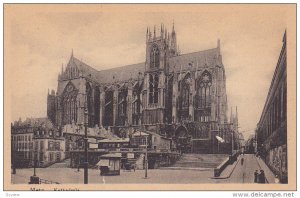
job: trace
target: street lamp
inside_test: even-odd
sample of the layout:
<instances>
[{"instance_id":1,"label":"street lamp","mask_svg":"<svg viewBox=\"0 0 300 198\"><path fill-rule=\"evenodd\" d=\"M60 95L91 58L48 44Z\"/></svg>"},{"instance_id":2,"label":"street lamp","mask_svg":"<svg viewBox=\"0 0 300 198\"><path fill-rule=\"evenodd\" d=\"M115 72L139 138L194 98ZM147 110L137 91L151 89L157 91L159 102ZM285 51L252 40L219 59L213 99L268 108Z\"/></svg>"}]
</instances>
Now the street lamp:
<instances>
[{"instance_id":1,"label":"street lamp","mask_svg":"<svg viewBox=\"0 0 300 198\"><path fill-rule=\"evenodd\" d=\"M234 131L232 131L231 135L232 149L232 154L233 156L234 148Z\"/></svg>"},{"instance_id":2,"label":"street lamp","mask_svg":"<svg viewBox=\"0 0 300 198\"><path fill-rule=\"evenodd\" d=\"M85 135L85 155L84 170L84 184L88 184L88 141L87 134L88 118L87 120L88 115L88 111L86 107L85 106L84 119Z\"/></svg>"},{"instance_id":3,"label":"street lamp","mask_svg":"<svg viewBox=\"0 0 300 198\"><path fill-rule=\"evenodd\" d=\"M147 179L148 164L148 135L146 135L146 143L145 150L146 148L145 155L145 179Z\"/></svg>"},{"instance_id":4,"label":"street lamp","mask_svg":"<svg viewBox=\"0 0 300 198\"><path fill-rule=\"evenodd\" d=\"M15 158L15 150L13 142L13 137L12 135L11 146L12 150L11 148L12 163L12 170L13 168L12 174L16 174Z\"/></svg>"}]
</instances>

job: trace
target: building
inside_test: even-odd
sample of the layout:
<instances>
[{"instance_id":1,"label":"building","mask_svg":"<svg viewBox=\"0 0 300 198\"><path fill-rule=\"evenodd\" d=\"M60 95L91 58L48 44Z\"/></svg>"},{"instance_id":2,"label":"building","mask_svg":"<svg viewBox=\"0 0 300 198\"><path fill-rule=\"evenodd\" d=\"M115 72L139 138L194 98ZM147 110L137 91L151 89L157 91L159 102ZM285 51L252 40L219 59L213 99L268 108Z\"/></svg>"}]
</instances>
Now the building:
<instances>
[{"instance_id":1,"label":"building","mask_svg":"<svg viewBox=\"0 0 300 198\"><path fill-rule=\"evenodd\" d=\"M255 135L250 135L250 136L246 142L245 143L244 149L245 153L251 154L255 154L256 152L256 140Z\"/></svg>"},{"instance_id":2,"label":"building","mask_svg":"<svg viewBox=\"0 0 300 198\"><path fill-rule=\"evenodd\" d=\"M12 149L12 164L16 167L32 167L35 165L38 167L45 167L62 160L65 158L65 150L64 139L59 131L52 123L48 118L29 118L22 122L21 120L14 122L11 127Z\"/></svg>"},{"instance_id":3,"label":"building","mask_svg":"<svg viewBox=\"0 0 300 198\"><path fill-rule=\"evenodd\" d=\"M62 131L62 133L65 140L65 146L66 156L68 159L70 151L75 150L84 150L84 146L85 142L84 141L85 135L84 126L82 125L75 125L75 123L71 123L73 124L68 124L63 126ZM117 136L113 135L110 131L96 125L96 126L92 128L90 127L87 128L87 135L89 144L98 142L96 141L108 138L113 138Z\"/></svg>"},{"instance_id":4,"label":"building","mask_svg":"<svg viewBox=\"0 0 300 198\"><path fill-rule=\"evenodd\" d=\"M273 172L279 176L282 182L287 182L288 173L287 156L287 76L286 69L287 65L286 58L286 32L283 38L283 44L274 74L272 80L263 110L259 121L257 125L256 135L257 139L257 148L259 153Z\"/></svg>"},{"instance_id":5,"label":"building","mask_svg":"<svg viewBox=\"0 0 300 198\"><path fill-rule=\"evenodd\" d=\"M152 132L164 137L173 139L177 148L182 150L182 152L209 153L217 152L215 136L219 133L223 125L227 123L227 104L225 68L223 64L220 43L219 39L215 48L181 55L177 43L176 32L173 24L171 33L162 25L158 31L154 28L153 32L147 27L145 38L145 62L99 71L76 58L72 53L66 68L62 67L62 71L58 76L58 84L56 92L52 91L48 96L47 115L58 126L64 126L73 122L78 125L82 125L84 121L84 110L88 110L88 126L93 127L97 125L106 128L110 127L114 134L127 133L126 137L134 127Z\"/></svg>"}]
</instances>

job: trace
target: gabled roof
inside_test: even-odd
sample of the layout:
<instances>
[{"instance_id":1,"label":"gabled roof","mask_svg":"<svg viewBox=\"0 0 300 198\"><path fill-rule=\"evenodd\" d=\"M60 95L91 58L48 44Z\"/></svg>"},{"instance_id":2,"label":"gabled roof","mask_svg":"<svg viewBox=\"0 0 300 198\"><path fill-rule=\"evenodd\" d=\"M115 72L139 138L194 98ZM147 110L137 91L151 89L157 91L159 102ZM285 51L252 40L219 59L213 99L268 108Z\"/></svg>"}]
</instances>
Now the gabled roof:
<instances>
[{"instance_id":1,"label":"gabled roof","mask_svg":"<svg viewBox=\"0 0 300 198\"><path fill-rule=\"evenodd\" d=\"M81 73L82 74L85 76L92 78L94 80L98 81L97 77L98 75L98 70L97 70L83 62L78 59L72 55L69 61L68 66L74 67L78 67L77 68Z\"/></svg>"}]
</instances>

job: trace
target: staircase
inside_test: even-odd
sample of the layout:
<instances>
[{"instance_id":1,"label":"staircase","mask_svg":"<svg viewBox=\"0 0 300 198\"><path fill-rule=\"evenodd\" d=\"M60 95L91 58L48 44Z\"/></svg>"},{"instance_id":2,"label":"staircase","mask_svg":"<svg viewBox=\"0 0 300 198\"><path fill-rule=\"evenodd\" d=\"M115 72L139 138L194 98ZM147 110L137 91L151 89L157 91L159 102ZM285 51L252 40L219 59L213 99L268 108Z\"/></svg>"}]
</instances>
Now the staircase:
<instances>
[{"instance_id":1,"label":"staircase","mask_svg":"<svg viewBox=\"0 0 300 198\"><path fill-rule=\"evenodd\" d=\"M49 168L69 168L70 166L70 158L69 158L67 159L66 159L60 162L55 163L48 167Z\"/></svg>"},{"instance_id":2,"label":"staircase","mask_svg":"<svg viewBox=\"0 0 300 198\"><path fill-rule=\"evenodd\" d=\"M182 154L182 155L179 160L169 167L172 168L192 168L190 169L197 168L215 168L219 165L229 156L225 154Z\"/></svg>"}]
</instances>

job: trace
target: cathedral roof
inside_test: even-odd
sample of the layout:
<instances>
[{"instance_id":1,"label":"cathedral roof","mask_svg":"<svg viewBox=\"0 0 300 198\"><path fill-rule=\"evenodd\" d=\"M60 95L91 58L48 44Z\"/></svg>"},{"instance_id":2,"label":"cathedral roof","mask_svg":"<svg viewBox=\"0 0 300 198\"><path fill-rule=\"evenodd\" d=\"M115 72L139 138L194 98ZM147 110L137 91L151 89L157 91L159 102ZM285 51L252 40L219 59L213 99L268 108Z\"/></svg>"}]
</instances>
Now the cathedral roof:
<instances>
[{"instance_id":1,"label":"cathedral roof","mask_svg":"<svg viewBox=\"0 0 300 198\"><path fill-rule=\"evenodd\" d=\"M69 62L69 64L73 64L73 66L76 66L79 70L80 72L86 76L88 76L93 79L98 81L97 76L98 70L97 70L83 62L76 58L77 57L72 56Z\"/></svg>"},{"instance_id":2,"label":"cathedral roof","mask_svg":"<svg viewBox=\"0 0 300 198\"><path fill-rule=\"evenodd\" d=\"M191 67L195 69L198 67L199 68L216 66L217 65L221 66L219 60L220 53L218 48L212 48L214 49L209 49L207 50L184 54L170 58L170 66L169 71L172 72L180 72L181 68L184 72L184 70L189 70Z\"/></svg>"},{"instance_id":3,"label":"cathedral roof","mask_svg":"<svg viewBox=\"0 0 300 198\"><path fill-rule=\"evenodd\" d=\"M143 74L145 69L145 63L137 63L139 64L134 64L120 67L112 68L113 69L102 70L98 72L98 78L99 82L103 83L122 82L130 80L137 80L139 75Z\"/></svg>"},{"instance_id":4,"label":"cathedral roof","mask_svg":"<svg viewBox=\"0 0 300 198\"><path fill-rule=\"evenodd\" d=\"M180 70L188 70L192 63L192 68L210 67L222 64L219 60L220 53L219 48L215 48L207 50L184 54L170 58L170 72L180 72ZM133 80L137 80L139 75L144 73L145 67L145 63L133 64L100 71L98 73L98 81L101 83L105 83L122 82L127 81L131 79Z\"/></svg>"},{"instance_id":5,"label":"cathedral roof","mask_svg":"<svg viewBox=\"0 0 300 198\"><path fill-rule=\"evenodd\" d=\"M76 58L72 55L67 66L77 67L80 72L85 76L87 76L96 81L100 83L109 84L116 82L124 82L130 80L137 80L140 75L142 79L145 68L145 62L135 64L118 67L99 71L90 66ZM218 47L211 49L190 53L172 57L169 60L170 64L169 71L172 72L178 72L188 70L192 68L194 69L199 68L216 66L217 65L221 66L223 64L220 60L220 50Z\"/></svg>"}]
</instances>

